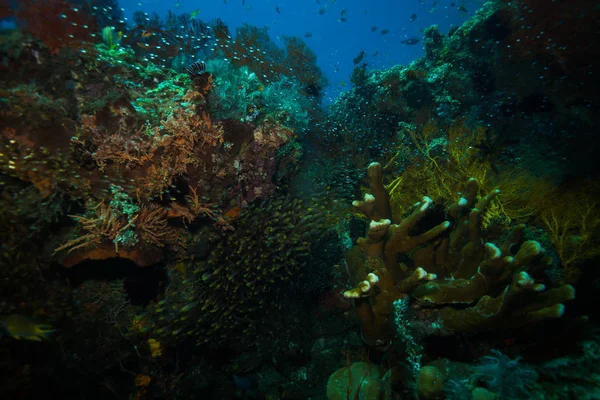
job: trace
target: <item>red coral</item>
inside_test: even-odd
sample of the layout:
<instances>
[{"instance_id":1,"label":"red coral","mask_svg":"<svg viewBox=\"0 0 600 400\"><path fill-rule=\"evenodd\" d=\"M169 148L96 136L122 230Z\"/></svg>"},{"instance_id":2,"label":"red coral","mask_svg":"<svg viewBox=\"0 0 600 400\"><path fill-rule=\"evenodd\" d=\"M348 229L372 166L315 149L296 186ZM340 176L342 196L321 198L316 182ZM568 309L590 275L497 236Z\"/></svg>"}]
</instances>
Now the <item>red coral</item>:
<instances>
[{"instance_id":1,"label":"red coral","mask_svg":"<svg viewBox=\"0 0 600 400\"><path fill-rule=\"evenodd\" d=\"M16 12L17 23L23 30L42 41L48 48L51 54L56 54L61 48L66 47L74 48L79 47L85 42L96 41L92 35L97 29L94 18L85 5L76 6L64 0L22 0Z\"/></svg>"},{"instance_id":2,"label":"red coral","mask_svg":"<svg viewBox=\"0 0 600 400\"><path fill-rule=\"evenodd\" d=\"M284 37L286 49L286 56L283 63L285 70L290 72L285 75L296 77L303 85L306 89L312 87L318 91L326 85L326 80L316 62L316 55L307 45L303 40L297 37Z\"/></svg>"}]
</instances>

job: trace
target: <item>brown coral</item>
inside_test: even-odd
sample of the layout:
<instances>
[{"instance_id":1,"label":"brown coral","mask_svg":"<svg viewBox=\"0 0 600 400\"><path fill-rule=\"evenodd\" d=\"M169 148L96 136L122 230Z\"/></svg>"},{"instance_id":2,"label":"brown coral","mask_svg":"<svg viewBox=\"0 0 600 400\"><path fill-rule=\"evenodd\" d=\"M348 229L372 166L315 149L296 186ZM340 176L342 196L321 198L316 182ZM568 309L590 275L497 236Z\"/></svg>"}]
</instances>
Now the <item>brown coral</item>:
<instances>
[{"instance_id":1,"label":"brown coral","mask_svg":"<svg viewBox=\"0 0 600 400\"><path fill-rule=\"evenodd\" d=\"M484 243L481 225L481 215L500 191L496 189L478 198L479 188L478 180L472 179L467 182L463 197L448 207L445 213L447 220L427 229L419 228L419 223L430 213L433 202L426 197L414 206L414 210L397 224L392 223L388 196L382 181L381 165L373 163L369 166L368 174L374 195L367 194L364 200L353 202L371 221L366 237L358 239L358 245L347 257L351 273L357 280L371 272L379 277L378 292L369 297L360 297L355 300L355 308L360 321L365 341L372 345L385 344L392 335L389 322L393 302L410 295L434 310L429 313L439 325L438 333L471 332L503 326L518 326L549 318L561 317L564 309L563 303L574 298L574 290L569 284L546 291L545 285L536 283L532 277L537 275L551 263L538 242L523 240L523 226L519 226L500 248L491 243ZM412 266L399 263L400 253L410 255ZM514 256L510 251L515 248L520 248Z\"/></svg>"}]
</instances>

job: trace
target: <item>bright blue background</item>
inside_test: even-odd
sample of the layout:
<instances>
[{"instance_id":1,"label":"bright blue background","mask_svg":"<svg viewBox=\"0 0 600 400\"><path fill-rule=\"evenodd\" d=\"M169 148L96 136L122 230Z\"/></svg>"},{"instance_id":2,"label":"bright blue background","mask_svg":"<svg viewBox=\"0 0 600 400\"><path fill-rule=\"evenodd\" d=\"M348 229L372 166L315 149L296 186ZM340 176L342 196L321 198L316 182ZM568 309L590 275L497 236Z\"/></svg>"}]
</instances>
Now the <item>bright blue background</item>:
<instances>
[{"instance_id":1,"label":"bright blue background","mask_svg":"<svg viewBox=\"0 0 600 400\"><path fill-rule=\"evenodd\" d=\"M435 5L433 0L377 0L367 1L361 0L326 0L245 0L245 5L240 0L211 0L180 0L180 7L176 9L177 0L120 0L120 6L124 8L130 22L134 11L156 12L163 16L169 8L177 13L188 12L200 9L197 18L207 22L219 18L229 26L231 32L235 32L235 28L245 22L259 27L268 26L271 39L279 43L277 36L301 36L317 55L319 64L330 82L330 87L326 89L325 103L330 103L335 96L350 86L349 77L354 67L353 60L363 49L368 53L363 61L368 63L368 69L385 69L397 64L407 64L424 54L421 43L414 46L402 45L401 41L409 37L422 37L422 29L436 23L444 34L454 25L459 25L480 6L479 0L468 2L457 0L438 0ZM343 8L346 8L346 22L337 22ZM468 16L456 10L463 3L468 10ZM412 13L417 13L417 19L411 23L409 18ZM388 29L390 34L380 35L381 29ZM309 38L304 37L305 32L310 32L314 35ZM326 7L324 15L319 15L319 10ZM371 32L371 26L377 26L377 32ZM276 13L276 6L280 8L281 14ZM373 52L378 52L378 56L372 57Z\"/></svg>"}]
</instances>

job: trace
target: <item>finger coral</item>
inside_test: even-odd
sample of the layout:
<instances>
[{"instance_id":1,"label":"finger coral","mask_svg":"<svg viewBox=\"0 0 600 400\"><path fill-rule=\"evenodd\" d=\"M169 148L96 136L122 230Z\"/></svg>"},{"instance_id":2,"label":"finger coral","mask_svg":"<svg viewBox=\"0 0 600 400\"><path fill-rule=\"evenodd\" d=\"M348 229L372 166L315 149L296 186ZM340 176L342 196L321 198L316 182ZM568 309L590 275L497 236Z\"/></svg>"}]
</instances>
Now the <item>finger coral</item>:
<instances>
[{"instance_id":1,"label":"finger coral","mask_svg":"<svg viewBox=\"0 0 600 400\"><path fill-rule=\"evenodd\" d=\"M419 324L428 328L421 330L437 334L468 333L498 328L517 327L550 318L560 318L564 313L564 303L574 298L574 289L569 285L551 288L535 280L544 278L542 273L552 262L538 242L523 239L523 225L517 226L500 247L484 240L485 235L481 225L481 215L500 192L497 188L479 198L479 182L473 178L468 181L461 198L438 215L439 223L433 216L433 201L427 197L413 206L413 211L397 223L393 223L388 193L383 185L380 163L372 163L367 170L372 194L366 194L364 200L352 203L371 220L366 237L358 239L358 245L347 256L351 273L357 281L370 272L379 276L378 292L368 297L355 296L355 308L360 321L364 340L371 345L385 344L392 336L388 323L394 301L410 296L416 299L421 306L428 309ZM361 283L354 290L364 292L365 285ZM400 262L400 255L407 264ZM396 323L402 323L402 318L397 319Z\"/></svg>"}]
</instances>

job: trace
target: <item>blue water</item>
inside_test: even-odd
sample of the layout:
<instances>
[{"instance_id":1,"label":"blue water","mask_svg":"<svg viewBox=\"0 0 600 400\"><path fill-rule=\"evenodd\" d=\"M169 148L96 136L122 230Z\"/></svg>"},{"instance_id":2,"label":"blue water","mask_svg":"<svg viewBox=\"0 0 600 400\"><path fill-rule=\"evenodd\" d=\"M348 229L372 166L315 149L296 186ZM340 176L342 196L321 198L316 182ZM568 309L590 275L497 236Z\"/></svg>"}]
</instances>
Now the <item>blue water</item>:
<instances>
[{"instance_id":1,"label":"blue water","mask_svg":"<svg viewBox=\"0 0 600 400\"><path fill-rule=\"evenodd\" d=\"M301 1L287 0L244 0L245 6L242 0L209 0L205 1L175 0L123 0L119 2L130 22L135 11L143 11L150 14L156 12L163 17L169 9L177 13L190 13L200 9L196 17L206 22L219 18L235 33L235 28L245 23L260 27L267 26L271 37L278 45L283 43L276 39L285 36L301 36L316 54L318 64L330 82L330 86L324 91L324 104L331 103L339 93L350 88L349 77L354 67L353 60L363 50L367 53L363 61L367 63L369 69L385 69L398 64L407 64L423 55L421 43L413 46L402 44L402 40L414 37L421 38L423 29L436 23L443 34L454 26L461 24L480 7L481 1L433 0L410 0L406 1L378 0L371 1L357 0L305 0ZM416 20L410 21L412 14L416 14ZM467 11L458 11L462 4ZM385 28L389 33L381 35ZM311 33L312 37L306 37L306 33ZM372 27L378 27L373 33ZM343 23L340 18L347 19Z\"/></svg>"}]
</instances>

